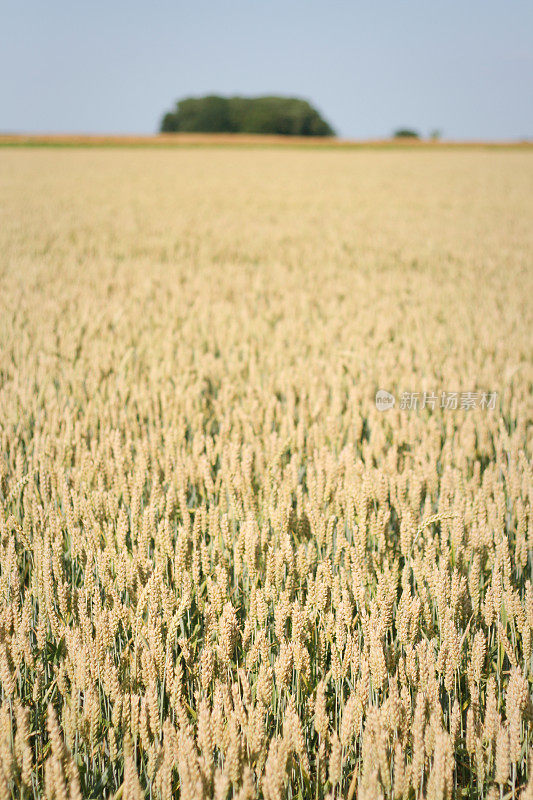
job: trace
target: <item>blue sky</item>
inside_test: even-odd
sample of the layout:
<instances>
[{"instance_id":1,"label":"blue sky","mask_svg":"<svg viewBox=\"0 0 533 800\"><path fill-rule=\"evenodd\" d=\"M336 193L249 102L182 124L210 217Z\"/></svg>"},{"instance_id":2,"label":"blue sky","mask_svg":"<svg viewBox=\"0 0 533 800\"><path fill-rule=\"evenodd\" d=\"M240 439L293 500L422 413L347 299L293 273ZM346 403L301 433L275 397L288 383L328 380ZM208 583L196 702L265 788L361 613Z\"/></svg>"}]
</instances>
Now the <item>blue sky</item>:
<instances>
[{"instance_id":1,"label":"blue sky","mask_svg":"<svg viewBox=\"0 0 533 800\"><path fill-rule=\"evenodd\" d=\"M194 0L188 4L179 0L95 0L86 4L77 0L2 0L0 31L0 131L59 132L154 133L162 114L179 97L209 93L232 94L285 94L305 97L315 104L342 137L386 136L399 126L417 127L424 135L437 127L449 138L533 138L533 2L529 0L376 0L330 0Z\"/></svg>"}]
</instances>

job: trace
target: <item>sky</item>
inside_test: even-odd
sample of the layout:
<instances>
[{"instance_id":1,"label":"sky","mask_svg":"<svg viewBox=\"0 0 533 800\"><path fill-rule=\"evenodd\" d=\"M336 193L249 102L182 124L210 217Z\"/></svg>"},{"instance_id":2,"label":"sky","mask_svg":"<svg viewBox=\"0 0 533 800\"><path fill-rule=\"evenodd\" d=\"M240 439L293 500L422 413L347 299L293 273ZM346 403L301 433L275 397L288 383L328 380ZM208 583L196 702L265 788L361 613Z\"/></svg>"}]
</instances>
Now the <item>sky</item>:
<instances>
[{"instance_id":1,"label":"sky","mask_svg":"<svg viewBox=\"0 0 533 800\"><path fill-rule=\"evenodd\" d=\"M533 0L315 0L91 0L0 0L0 132L154 133L162 116L179 98L210 93L228 95L281 94L306 98L313 103L341 136L353 138L385 137L399 127L415 128L425 135L436 128L450 139L504 139L533 138Z\"/></svg>"}]
</instances>

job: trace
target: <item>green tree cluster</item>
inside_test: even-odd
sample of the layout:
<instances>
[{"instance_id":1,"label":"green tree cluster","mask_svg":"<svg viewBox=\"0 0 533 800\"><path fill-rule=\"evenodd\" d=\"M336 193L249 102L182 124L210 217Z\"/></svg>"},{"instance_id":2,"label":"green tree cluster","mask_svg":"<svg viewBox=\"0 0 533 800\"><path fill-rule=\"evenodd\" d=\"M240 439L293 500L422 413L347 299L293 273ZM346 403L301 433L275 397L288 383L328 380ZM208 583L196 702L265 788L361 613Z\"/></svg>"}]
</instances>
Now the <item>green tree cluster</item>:
<instances>
[{"instance_id":1,"label":"green tree cluster","mask_svg":"<svg viewBox=\"0 0 533 800\"><path fill-rule=\"evenodd\" d=\"M393 134L394 138L407 138L420 139L420 134L416 130L408 128L401 128L396 130Z\"/></svg>"},{"instance_id":2,"label":"green tree cluster","mask_svg":"<svg viewBox=\"0 0 533 800\"><path fill-rule=\"evenodd\" d=\"M333 129L307 101L298 98L269 96L248 98L244 97L224 97L212 95L204 97L183 99L177 102L174 110L164 114L160 128L161 132L233 133L264 134L275 134L301 136L335 136Z\"/></svg>"}]
</instances>

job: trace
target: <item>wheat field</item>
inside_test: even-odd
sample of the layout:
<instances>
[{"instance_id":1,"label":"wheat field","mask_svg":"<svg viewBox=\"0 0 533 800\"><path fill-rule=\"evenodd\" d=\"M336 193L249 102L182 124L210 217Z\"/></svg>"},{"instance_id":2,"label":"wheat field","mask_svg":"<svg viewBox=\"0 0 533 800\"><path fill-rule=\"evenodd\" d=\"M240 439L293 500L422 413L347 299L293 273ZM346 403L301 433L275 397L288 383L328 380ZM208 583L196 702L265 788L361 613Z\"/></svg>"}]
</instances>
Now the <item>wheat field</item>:
<instances>
[{"instance_id":1,"label":"wheat field","mask_svg":"<svg viewBox=\"0 0 533 800\"><path fill-rule=\"evenodd\" d=\"M61 149L0 149L0 798L243 800L533 798L533 684L532 354L533 152L379 151ZM382 412L375 406L378 389L393 394L394 407Z\"/></svg>"}]
</instances>

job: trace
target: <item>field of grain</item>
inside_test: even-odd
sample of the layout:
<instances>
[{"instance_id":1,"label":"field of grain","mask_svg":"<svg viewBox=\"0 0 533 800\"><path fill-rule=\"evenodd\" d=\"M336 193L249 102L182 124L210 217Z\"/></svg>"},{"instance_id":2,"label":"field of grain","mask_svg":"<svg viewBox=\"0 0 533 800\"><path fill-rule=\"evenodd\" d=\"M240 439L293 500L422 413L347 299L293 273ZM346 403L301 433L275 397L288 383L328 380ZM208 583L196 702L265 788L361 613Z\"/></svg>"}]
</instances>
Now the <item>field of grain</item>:
<instances>
[{"instance_id":1,"label":"field of grain","mask_svg":"<svg viewBox=\"0 0 533 800\"><path fill-rule=\"evenodd\" d=\"M373 800L533 797L533 684L532 353L533 153L516 151L413 151L42 149L0 149L0 798L75 800L79 798ZM379 389L392 393L395 407L379 412L374 400Z\"/></svg>"}]
</instances>

